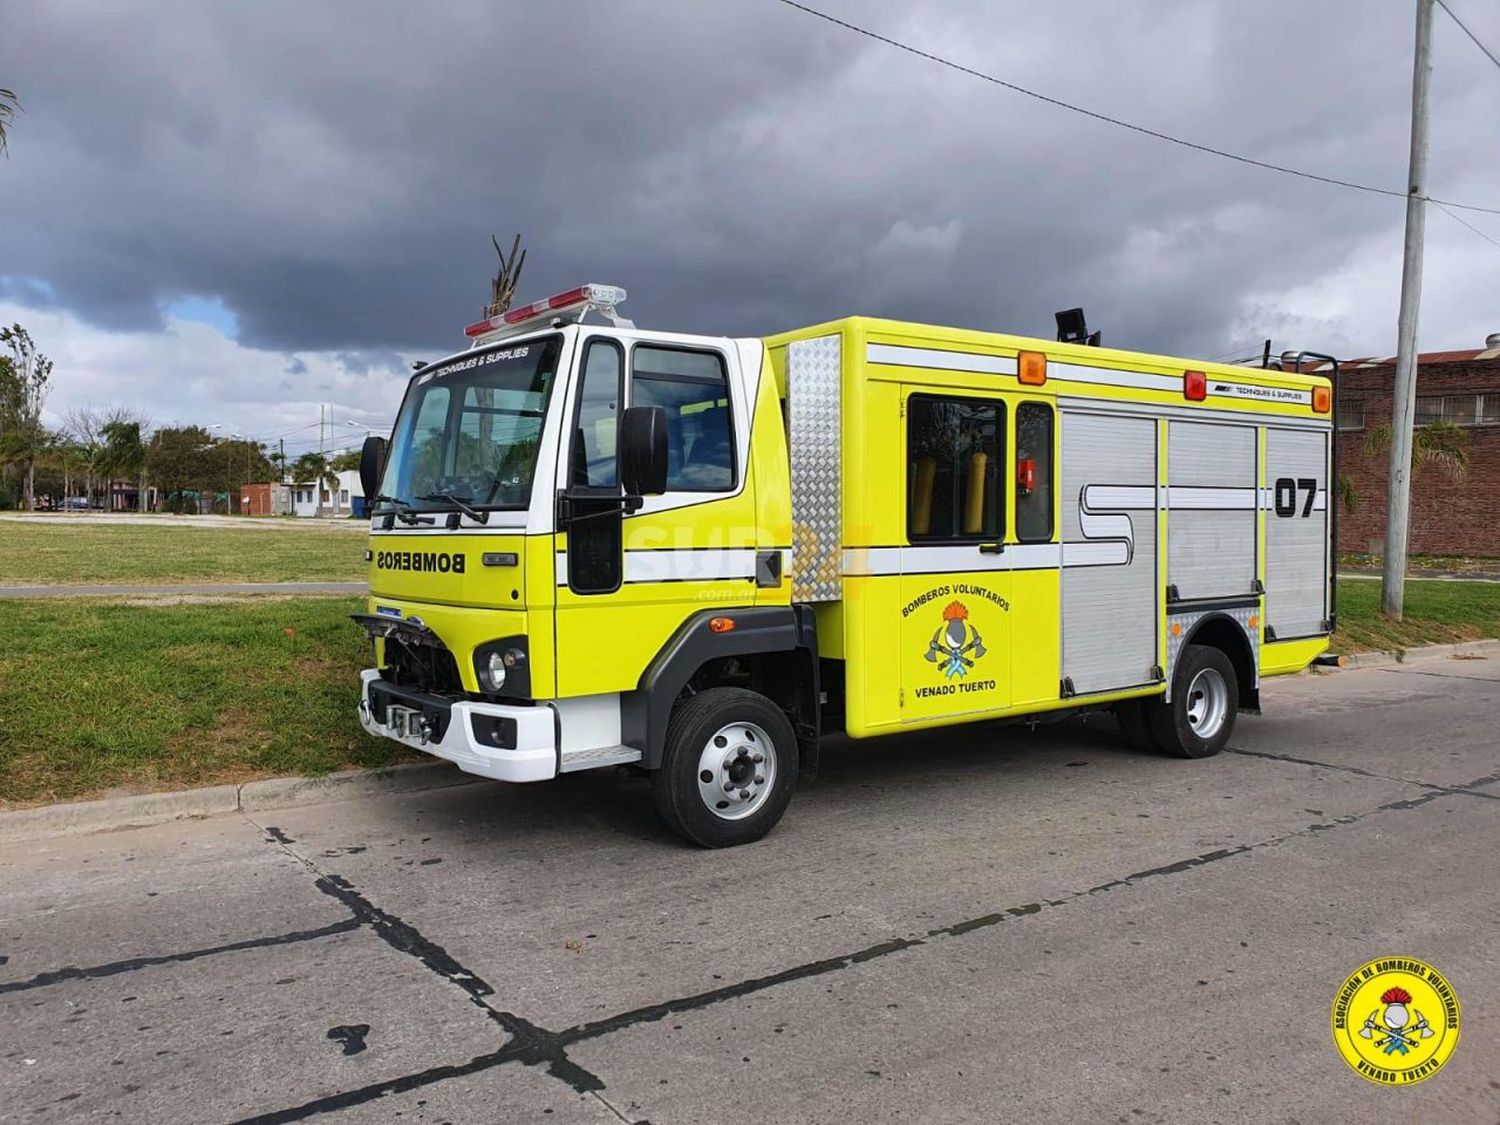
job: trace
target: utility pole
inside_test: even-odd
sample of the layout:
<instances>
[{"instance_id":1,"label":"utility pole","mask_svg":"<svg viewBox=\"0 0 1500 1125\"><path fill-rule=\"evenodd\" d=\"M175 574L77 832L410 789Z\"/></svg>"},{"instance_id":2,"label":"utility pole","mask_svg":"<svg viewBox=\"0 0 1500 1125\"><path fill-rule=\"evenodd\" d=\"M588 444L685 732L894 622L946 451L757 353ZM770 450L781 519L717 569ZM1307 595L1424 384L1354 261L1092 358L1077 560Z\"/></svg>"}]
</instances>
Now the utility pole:
<instances>
[{"instance_id":1,"label":"utility pole","mask_svg":"<svg viewBox=\"0 0 1500 1125\"><path fill-rule=\"evenodd\" d=\"M1393 410L1382 592L1382 613L1399 622L1403 617L1404 583L1408 552L1411 473L1416 384L1418 322L1422 282L1428 147L1430 56L1434 0L1418 0L1415 42L1410 155L1401 296L1399 309L1397 366L1393 391Z\"/></svg>"}]
</instances>

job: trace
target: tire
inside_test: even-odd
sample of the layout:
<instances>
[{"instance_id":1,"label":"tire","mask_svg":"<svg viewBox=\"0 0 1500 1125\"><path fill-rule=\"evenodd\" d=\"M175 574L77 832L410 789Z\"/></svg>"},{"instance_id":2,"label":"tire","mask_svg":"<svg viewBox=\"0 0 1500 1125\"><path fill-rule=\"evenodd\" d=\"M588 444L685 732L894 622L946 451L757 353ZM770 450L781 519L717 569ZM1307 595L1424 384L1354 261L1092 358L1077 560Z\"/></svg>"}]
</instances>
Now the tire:
<instances>
[{"instance_id":1,"label":"tire","mask_svg":"<svg viewBox=\"0 0 1500 1125\"><path fill-rule=\"evenodd\" d=\"M1152 731L1147 715L1147 708L1157 702L1156 700L1133 699L1117 703L1114 709L1122 738L1131 748L1144 753L1162 753L1162 747L1158 744Z\"/></svg>"},{"instance_id":2,"label":"tire","mask_svg":"<svg viewBox=\"0 0 1500 1125\"><path fill-rule=\"evenodd\" d=\"M732 847L760 839L779 822L789 803L798 778L798 751L794 729L784 712L765 696L743 689L722 687L705 690L679 703L669 722L662 764L653 777L653 793L659 814L668 827L690 841L706 848Z\"/></svg>"},{"instance_id":3,"label":"tire","mask_svg":"<svg viewBox=\"0 0 1500 1125\"><path fill-rule=\"evenodd\" d=\"M1238 680L1233 664L1224 652L1212 647L1189 644L1183 651L1174 674L1171 702L1154 701L1145 708L1150 731L1163 751L1186 758L1205 758L1219 753L1231 737L1238 709Z\"/></svg>"}]
</instances>

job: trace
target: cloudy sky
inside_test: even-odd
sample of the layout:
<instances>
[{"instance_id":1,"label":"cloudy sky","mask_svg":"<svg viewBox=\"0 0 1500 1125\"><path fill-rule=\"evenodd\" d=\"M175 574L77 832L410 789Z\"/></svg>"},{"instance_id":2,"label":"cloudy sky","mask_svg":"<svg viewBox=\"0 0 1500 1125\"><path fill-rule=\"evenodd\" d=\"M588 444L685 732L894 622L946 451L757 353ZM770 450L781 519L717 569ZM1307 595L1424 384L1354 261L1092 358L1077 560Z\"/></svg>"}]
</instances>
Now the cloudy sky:
<instances>
[{"instance_id":1,"label":"cloudy sky","mask_svg":"<svg viewBox=\"0 0 1500 1125\"><path fill-rule=\"evenodd\" d=\"M342 442L389 423L411 360L455 351L487 295L491 234L522 232L530 249L523 298L595 279L628 287L627 312L644 326L728 334L762 334L855 312L1051 336L1053 310L1081 303L1111 345L1233 359L1259 351L1260 340L1350 355L1394 352L1403 201L1279 176L1157 142L1038 103L852 34L771 0L509 0L356 4L57 1L6 4L0 20L0 81L24 100L0 174L0 322L22 321L57 363L50 412L130 403L159 424L198 422L308 448L322 401ZM1407 160L1414 3L1409 0L1052 0L814 0L826 11L1020 84L1165 131L1276 162L1400 190ZM1439 9L1435 29L1431 190L1439 197L1500 208L1500 73ZM1475 347L1500 327L1500 250L1436 211L1429 217L1422 348ZM1449 0L1470 28L1500 50L1500 7L1491 0ZM1500 216L1464 215L1500 242Z\"/></svg>"}]
</instances>

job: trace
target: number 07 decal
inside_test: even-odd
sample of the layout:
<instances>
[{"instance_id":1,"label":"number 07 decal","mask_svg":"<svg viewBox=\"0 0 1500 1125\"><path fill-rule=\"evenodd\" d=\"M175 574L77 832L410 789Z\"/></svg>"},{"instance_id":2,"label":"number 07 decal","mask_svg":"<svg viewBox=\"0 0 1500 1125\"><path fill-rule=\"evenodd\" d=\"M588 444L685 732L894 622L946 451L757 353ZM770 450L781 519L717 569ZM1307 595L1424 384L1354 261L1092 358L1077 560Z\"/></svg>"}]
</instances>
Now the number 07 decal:
<instances>
[{"instance_id":1,"label":"number 07 decal","mask_svg":"<svg viewBox=\"0 0 1500 1125\"><path fill-rule=\"evenodd\" d=\"M1295 517L1297 513L1298 490L1306 493L1300 517L1308 518L1313 510L1318 490L1317 480L1310 478L1295 478L1283 477L1277 479L1274 486L1274 512L1279 517Z\"/></svg>"}]
</instances>

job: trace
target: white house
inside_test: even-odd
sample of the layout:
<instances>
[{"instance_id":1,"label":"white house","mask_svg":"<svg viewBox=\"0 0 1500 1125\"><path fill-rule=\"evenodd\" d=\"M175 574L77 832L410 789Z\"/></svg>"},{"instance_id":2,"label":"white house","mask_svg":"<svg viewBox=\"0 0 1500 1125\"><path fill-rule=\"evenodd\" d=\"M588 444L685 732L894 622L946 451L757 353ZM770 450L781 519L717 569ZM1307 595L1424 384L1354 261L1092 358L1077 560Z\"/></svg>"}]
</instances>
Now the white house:
<instances>
[{"instance_id":1,"label":"white house","mask_svg":"<svg viewBox=\"0 0 1500 1125\"><path fill-rule=\"evenodd\" d=\"M363 493L357 469L335 473L338 483L336 489L330 488L328 481L302 481L292 483L292 514L301 517L315 517L321 511L322 516L341 518L350 516L356 506L362 510Z\"/></svg>"}]
</instances>

